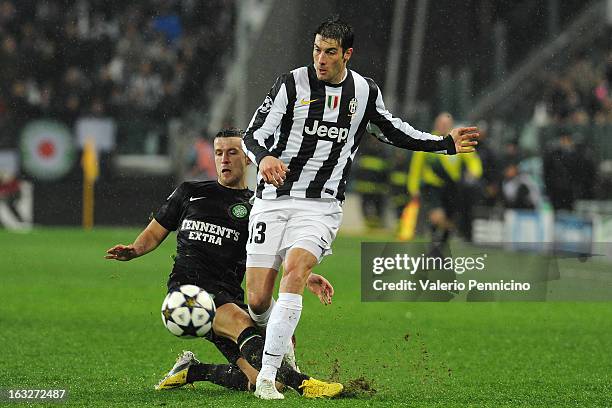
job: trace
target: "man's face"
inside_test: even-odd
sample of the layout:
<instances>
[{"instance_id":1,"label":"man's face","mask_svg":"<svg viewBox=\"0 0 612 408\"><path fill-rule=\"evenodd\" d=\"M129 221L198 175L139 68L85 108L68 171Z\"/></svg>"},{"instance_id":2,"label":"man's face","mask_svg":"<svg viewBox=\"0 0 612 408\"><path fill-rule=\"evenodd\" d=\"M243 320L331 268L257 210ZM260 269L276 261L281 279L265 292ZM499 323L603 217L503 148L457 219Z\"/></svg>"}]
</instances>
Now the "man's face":
<instances>
[{"instance_id":1,"label":"man's face","mask_svg":"<svg viewBox=\"0 0 612 408\"><path fill-rule=\"evenodd\" d=\"M454 124L452 116L445 114L440 114L436 119L434 126L434 130L437 134L442 135L448 135L452 128Z\"/></svg>"},{"instance_id":2,"label":"man's face","mask_svg":"<svg viewBox=\"0 0 612 408\"><path fill-rule=\"evenodd\" d=\"M352 54L353 49L342 50L339 41L335 39L324 38L318 33L315 38L313 49L313 58L317 77L319 80L334 84L340 83L343 77L344 71L349 60Z\"/></svg>"},{"instance_id":3,"label":"man's face","mask_svg":"<svg viewBox=\"0 0 612 408\"><path fill-rule=\"evenodd\" d=\"M245 173L248 160L241 147L241 138L237 137L220 137L214 139L214 149L216 170L218 177L218 181L221 185L232 188L246 188Z\"/></svg>"}]
</instances>

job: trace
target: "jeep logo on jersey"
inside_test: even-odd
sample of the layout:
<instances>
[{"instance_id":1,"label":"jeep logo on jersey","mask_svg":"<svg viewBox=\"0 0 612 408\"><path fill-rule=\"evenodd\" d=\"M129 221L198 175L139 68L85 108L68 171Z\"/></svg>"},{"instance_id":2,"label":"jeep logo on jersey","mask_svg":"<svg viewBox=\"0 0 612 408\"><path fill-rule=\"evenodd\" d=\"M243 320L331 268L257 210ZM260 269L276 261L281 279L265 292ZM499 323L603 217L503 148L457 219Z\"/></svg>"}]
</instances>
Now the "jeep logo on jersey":
<instances>
[{"instance_id":1,"label":"jeep logo on jersey","mask_svg":"<svg viewBox=\"0 0 612 408\"><path fill-rule=\"evenodd\" d=\"M331 139L333 141L346 142L349 132L349 128L339 127L335 126L335 124L330 122L325 122L317 120L307 119L304 128L304 132L309 135L315 135L321 138Z\"/></svg>"}]
</instances>

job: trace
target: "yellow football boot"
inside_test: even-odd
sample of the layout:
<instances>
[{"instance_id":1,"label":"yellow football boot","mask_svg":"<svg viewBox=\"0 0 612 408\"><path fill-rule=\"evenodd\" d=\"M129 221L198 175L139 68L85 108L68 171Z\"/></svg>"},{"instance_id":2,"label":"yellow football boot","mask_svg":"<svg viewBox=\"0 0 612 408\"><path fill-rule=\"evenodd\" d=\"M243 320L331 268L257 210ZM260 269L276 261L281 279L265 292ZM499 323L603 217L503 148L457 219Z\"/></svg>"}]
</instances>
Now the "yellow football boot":
<instances>
[{"instance_id":1,"label":"yellow football boot","mask_svg":"<svg viewBox=\"0 0 612 408\"><path fill-rule=\"evenodd\" d=\"M199 362L191 351L184 351L177 359L175 364L172 368L166 375L155 387L156 390L160 390L171 389L181 387L187 384L187 374L190 366Z\"/></svg>"},{"instance_id":2,"label":"yellow football boot","mask_svg":"<svg viewBox=\"0 0 612 408\"><path fill-rule=\"evenodd\" d=\"M343 385L339 383L329 383L312 378L303 381L299 388L303 390L303 396L307 398L331 398L336 396L340 394L343 390Z\"/></svg>"}]
</instances>

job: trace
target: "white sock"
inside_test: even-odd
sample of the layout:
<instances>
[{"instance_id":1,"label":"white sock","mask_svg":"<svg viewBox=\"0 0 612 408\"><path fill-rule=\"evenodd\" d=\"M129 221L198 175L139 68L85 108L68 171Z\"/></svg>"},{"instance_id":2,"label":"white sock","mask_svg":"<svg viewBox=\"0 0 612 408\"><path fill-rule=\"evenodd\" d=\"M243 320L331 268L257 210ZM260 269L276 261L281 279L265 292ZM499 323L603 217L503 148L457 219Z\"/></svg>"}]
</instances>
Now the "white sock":
<instances>
[{"instance_id":1,"label":"white sock","mask_svg":"<svg viewBox=\"0 0 612 408\"><path fill-rule=\"evenodd\" d=\"M279 293L278 300L274 308L270 317L266 332L266 337L262 362L262 368L259 375L263 378L273 380L276 378L276 373L281 364L283 357L286 352L292 336L298 324L300 318L302 307L302 296L297 294L289 293Z\"/></svg>"},{"instance_id":2,"label":"white sock","mask_svg":"<svg viewBox=\"0 0 612 408\"><path fill-rule=\"evenodd\" d=\"M250 317L253 320L257 327L263 328L265 329L268 323L269 318L276 303L275 299L272 296L269 308L264 312L262 314L258 314L253 311L249 305L248 310Z\"/></svg>"}]
</instances>

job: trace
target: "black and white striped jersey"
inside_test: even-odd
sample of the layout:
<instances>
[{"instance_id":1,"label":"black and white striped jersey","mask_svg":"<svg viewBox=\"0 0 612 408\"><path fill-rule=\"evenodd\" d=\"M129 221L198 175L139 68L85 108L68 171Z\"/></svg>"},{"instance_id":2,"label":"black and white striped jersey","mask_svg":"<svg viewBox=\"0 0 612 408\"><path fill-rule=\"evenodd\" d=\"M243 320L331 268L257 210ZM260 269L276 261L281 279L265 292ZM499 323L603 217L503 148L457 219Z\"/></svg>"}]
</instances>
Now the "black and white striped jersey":
<instances>
[{"instance_id":1,"label":"black and white striped jersey","mask_svg":"<svg viewBox=\"0 0 612 408\"><path fill-rule=\"evenodd\" d=\"M288 165L289 171L283 185L277 188L270 184L266 184L258 173L257 198L272 199L286 195L303 198L336 198L343 201L348 176L357 150L369 122L377 126L382 131L377 137L382 141L405 149L455 154L455 148L452 138L432 135L415 129L407 123L391 115L385 107L380 90L374 81L348 69L344 80L339 84L329 84L317 79L314 66L298 68L280 76L251 120L243 141L243 148L251 160L259 164L264 157L271 155L278 158Z\"/></svg>"}]
</instances>

